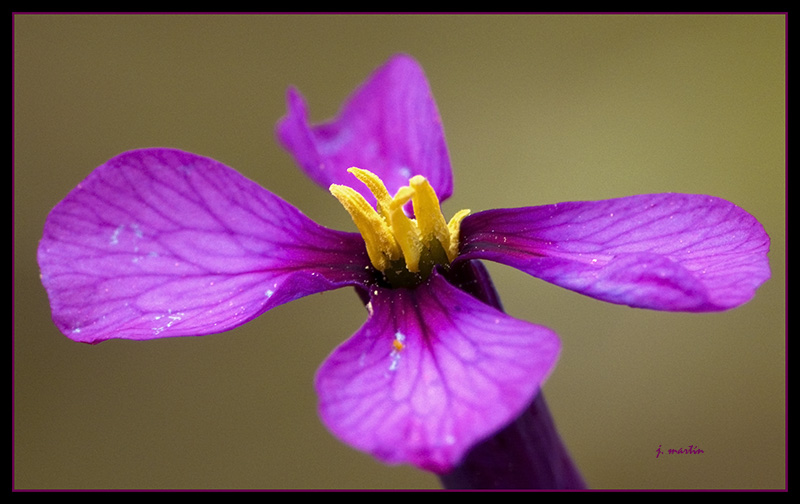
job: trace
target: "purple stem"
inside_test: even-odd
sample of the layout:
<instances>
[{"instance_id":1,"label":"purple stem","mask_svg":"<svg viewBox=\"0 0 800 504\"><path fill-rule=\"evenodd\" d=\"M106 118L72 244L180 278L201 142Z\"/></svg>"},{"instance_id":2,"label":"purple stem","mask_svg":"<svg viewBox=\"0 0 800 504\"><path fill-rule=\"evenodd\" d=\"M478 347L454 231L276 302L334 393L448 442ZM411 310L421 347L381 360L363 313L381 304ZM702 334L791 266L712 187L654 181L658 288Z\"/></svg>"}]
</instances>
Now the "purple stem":
<instances>
[{"instance_id":1,"label":"purple stem","mask_svg":"<svg viewBox=\"0 0 800 504\"><path fill-rule=\"evenodd\" d=\"M459 466L449 473L439 476L445 488L450 489L585 489L586 485L579 471L571 459L559 435L542 393L540 392L521 416L491 437L473 447ZM502 310L500 299L484 266L476 261L455 264L447 276L453 284L484 302Z\"/></svg>"}]
</instances>

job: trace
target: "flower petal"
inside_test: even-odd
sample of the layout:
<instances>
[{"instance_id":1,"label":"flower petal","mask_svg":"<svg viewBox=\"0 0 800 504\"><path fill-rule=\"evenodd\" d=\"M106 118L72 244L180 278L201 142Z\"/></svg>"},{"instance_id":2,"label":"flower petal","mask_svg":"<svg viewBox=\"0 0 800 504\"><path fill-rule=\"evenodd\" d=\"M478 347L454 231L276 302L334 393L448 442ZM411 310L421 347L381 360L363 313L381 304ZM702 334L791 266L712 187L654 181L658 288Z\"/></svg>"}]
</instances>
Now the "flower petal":
<instances>
[{"instance_id":1,"label":"flower petal","mask_svg":"<svg viewBox=\"0 0 800 504\"><path fill-rule=\"evenodd\" d=\"M92 343L111 338L145 339L214 333L236 327L275 306L312 293L368 281L368 260L360 235L329 230L314 223L296 209L227 166L208 158L172 149L147 149L120 154L95 170L52 210L47 220L38 253L42 281L49 295L54 322L64 334L75 340Z\"/></svg>"},{"instance_id":2,"label":"flower petal","mask_svg":"<svg viewBox=\"0 0 800 504\"><path fill-rule=\"evenodd\" d=\"M307 106L298 91L290 89L287 95L288 114L277 124L277 137L310 178L326 189L333 183L355 187L371 203L375 202L374 196L360 184L353 186L353 177L345 171L353 166L371 171L383 180L392 195L414 175L422 175L430 182L441 202L452 194L452 173L441 121L430 89L422 69L416 61L408 56L398 54L377 70L349 99L337 118L330 122L313 126L309 124Z\"/></svg>"},{"instance_id":3,"label":"flower petal","mask_svg":"<svg viewBox=\"0 0 800 504\"><path fill-rule=\"evenodd\" d=\"M427 282L414 289L373 290L369 307L370 315L364 326L325 361L317 374L316 387L320 400L320 414L327 427L348 444L370 453L386 463L410 463L427 470L444 473L452 469L470 447L517 417L534 398L540 386L555 365L560 347L558 337L548 329L515 319L481 302L450 284L436 272Z\"/></svg>"},{"instance_id":4,"label":"flower petal","mask_svg":"<svg viewBox=\"0 0 800 504\"><path fill-rule=\"evenodd\" d=\"M601 300L643 308L682 311L712 311L733 308L750 300L758 287L771 276L768 262L769 238L761 225L754 217L730 202L712 196L681 194L654 194L591 202L575 202L536 207L481 212L468 216L461 225L461 259L487 259L511 266L555 284Z\"/></svg>"}]
</instances>

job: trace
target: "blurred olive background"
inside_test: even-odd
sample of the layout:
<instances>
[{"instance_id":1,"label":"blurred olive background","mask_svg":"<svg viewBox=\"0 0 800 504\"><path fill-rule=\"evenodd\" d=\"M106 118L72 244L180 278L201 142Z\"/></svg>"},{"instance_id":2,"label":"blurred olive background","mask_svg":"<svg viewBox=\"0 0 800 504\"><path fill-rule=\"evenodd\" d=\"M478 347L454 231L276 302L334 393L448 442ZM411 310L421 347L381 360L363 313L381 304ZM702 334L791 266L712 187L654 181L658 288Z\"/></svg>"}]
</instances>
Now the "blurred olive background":
<instances>
[{"instance_id":1,"label":"blurred olive background","mask_svg":"<svg viewBox=\"0 0 800 504\"><path fill-rule=\"evenodd\" d=\"M318 421L312 379L325 356L359 327L367 314L351 289L312 296L275 309L243 327L215 336L136 342L114 340L93 347L69 341L54 327L34 256L47 212L94 168L120 152L141 147L172 146L221 160L297 206L315 220L333 228L355 230L348 216L331 196L305 179L274 139L273 126L284 113L286 87L296 85L307 98L314 121L330 119L350 92L393 53L406 52L418 59L427 73L443 119L456 179L455 195L444 206L447 217L460 208L482 209L608 198L648 192L708 193L733 201L757 217L771 236L772 277L749 304L729 312L709 314L659 313L607 304L569 292L505 267L489 265L509 314L556 329L564 342L561 360L544 391L565 442L593 488L782 488L786 485L785 98L785 17L777 15L630 16L276 15L15 15L14 60L13 486L20 489L243 488L439 488L438 478L410 467L387 467L337 441ZM702 448L704 454L656 457L656 450L691 446Z\"/></svg>"}]
</instances>

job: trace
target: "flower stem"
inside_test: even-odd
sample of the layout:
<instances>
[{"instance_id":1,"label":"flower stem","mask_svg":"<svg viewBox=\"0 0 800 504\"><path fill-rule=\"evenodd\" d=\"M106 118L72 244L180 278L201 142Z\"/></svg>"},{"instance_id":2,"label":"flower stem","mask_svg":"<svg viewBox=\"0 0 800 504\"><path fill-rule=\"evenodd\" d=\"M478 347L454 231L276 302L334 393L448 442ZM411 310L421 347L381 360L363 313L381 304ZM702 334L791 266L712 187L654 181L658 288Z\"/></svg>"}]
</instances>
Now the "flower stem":
<instances>
[{"instance_id":1,"label":"flower stem","mask_svg":"<svg viewBox=\"0 0 800 504\"><path fill-rule=\"evenodd\" d=\"M540 391L530 405L516 420L492 436L473 447L459 466L449 473L439 476L446 489L585 489L586 485L579 471L571 459L559 435L542 393ZM499 297L484 266L476 261L456 264L447 276L453 284L484 302L502 310Z\"/></svg>"},{"instance_id":2,"label":"flower stem","mask_svg":"<svg viewBox=\"0 0 800 504\"><path fill-rule=\"evenodd\" d=\"M577 468L572 461L558 434L542 394L540 392L525 412L507 427L472 448L460 465L448 474L439 476L446 489L582 489L587 488Z\"/></svg>"}]
</instances>

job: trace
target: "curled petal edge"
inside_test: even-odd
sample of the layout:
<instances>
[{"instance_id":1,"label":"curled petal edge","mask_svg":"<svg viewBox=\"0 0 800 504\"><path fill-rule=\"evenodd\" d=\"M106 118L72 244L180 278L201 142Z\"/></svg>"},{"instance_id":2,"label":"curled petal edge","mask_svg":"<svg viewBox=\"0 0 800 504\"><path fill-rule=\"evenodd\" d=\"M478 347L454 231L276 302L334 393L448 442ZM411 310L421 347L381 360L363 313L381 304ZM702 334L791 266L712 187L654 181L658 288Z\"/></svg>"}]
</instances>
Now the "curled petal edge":
<instances>
[{"instance_id":1,"label":"curled petal edge","mask_svg":"<svg viewBox=\"0 0 800 504\"><path fill-rule=\"evenodd\" d=\"M277 123L276 132L278 140L295 159L303 171L316 183L327 190L331 184L351 185L352 179L346 169L353 167L368 169L384 181L392 195L414 175L423 175L431 184L441 202L447 199L453 191L452 172L441 120L427 80L421 66L410 56L399 54L391 58L374 72L347 100L336 118L324 123L313 125L309 123L307 106L299 91L291 87L287 93L287 115ZM353 187L374 205L375 199L370 191L362 187Z\"/></svg>"},{"instance_id":2,"label":"curled petal edge","mask_svg":"<svg viewBox=\"0 0 800 504\"><path fill-rule=\"evenodd\" d=\"M754 296L756 289L770 277L768 256L770 240L762 225L750 214L726 200L704 195L665 193L589 202L573 202L526 208L490 210L468 216L462 223L460 260L485 259L508 265L549 282L603 301L656 310L701 312L727 310L744 304Z\"/></svg>"}]
</instances>

